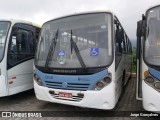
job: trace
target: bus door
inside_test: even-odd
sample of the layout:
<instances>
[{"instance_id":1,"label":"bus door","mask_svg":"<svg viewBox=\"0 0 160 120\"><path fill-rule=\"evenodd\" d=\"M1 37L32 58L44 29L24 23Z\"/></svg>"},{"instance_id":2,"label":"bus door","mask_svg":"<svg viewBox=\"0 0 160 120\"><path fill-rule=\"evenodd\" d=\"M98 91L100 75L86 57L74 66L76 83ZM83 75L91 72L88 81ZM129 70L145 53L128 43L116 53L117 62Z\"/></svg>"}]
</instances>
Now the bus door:
<instances>
[{"instance_id":1,"label":"bus door","mask_svg":"<svg viewBox=\"0 0 160 120\"><path fill-rule=\"evenodd\" d=\"M33 61L35 49L35 28L32 26L24 24L15 24L12 29L12 31L8 47L7 67L8 77L9 90L9 94L13 94L17 92L27 90L32 88L33 86Z\"/></svg>"}]
</instances>

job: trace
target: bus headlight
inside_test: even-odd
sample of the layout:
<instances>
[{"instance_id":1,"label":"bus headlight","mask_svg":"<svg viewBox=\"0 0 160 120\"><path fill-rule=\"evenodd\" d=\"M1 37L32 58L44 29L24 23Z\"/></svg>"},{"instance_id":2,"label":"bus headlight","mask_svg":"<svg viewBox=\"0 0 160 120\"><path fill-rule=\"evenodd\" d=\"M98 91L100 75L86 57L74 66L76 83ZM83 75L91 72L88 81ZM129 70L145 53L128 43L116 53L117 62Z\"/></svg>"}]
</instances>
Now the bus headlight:
<instances>
[{"instance_id":1,"label":"bus headlight","mask_svg":"<svg viewBox=\"0 0 160 120\"><path fill-rule=\"evenodd\" d=\"M153 77L149 75L150 76L147 76L144 80L146 83L147 84L157 91L160 92L160 81Z\"/></svg>"},{"instance_id":2,"label":"bus headlight","mask_svg":"<svg viewBox=\"0 0 160 120\"><path fill-rule=\"evenodd\" d=\"M151 76L147 76L149 77L146 77L146 82L151 83L155 82L154 81L154 80Z\"/></svg>"},{"instance_id":3,"label":"bus headlight","mask_svg":"<svg viewBox=\"0 0 160 120\"><path fill-rule=\"evenodd\" d=\"M43 83L37 74L34 74L34 79L38 85L43 86Z\"/></svg>"},{"instance_id":4,"label":"bus headlight","mask_svg":"<svg viewBox=\"0 0 160 120\"><path fill-rule=\"evenodd\" d=\"M154 85L157 90L160 90L160 82L156 82Z\"/></svg>"},{"instance_id":5,"label":"bus headlight","mask_svg":"<svg viewBox=\"0 0 160 120\"><path fill-rule=\"evenodd\" d=\"M95 86L95 90L100 90L109 84L110 84L111 80L111 78L109 77L104 77L103 79L97 82Z\"/></svg>"},{"instance_id":6,"label":"bus headlight","mask_svg":"<svg viewBox=\"0 0 160 120\"><path fill-rule=\"evenodd\" d=\"M104 79L103 77L103 81L105 84L109 84L111 81L111 79L109 77L105 77Z\"/></svg>"},{"instance_id":7,"label":"bus headlight","mask_svg":"<svg viewBox=\"0 0 160 120\"><path fill-rule=\"evenodd\" d=\"M96 83L96 87L99 89L102 89L104 87L104 83L100 81Z\"/></svg>"}]
</instances>

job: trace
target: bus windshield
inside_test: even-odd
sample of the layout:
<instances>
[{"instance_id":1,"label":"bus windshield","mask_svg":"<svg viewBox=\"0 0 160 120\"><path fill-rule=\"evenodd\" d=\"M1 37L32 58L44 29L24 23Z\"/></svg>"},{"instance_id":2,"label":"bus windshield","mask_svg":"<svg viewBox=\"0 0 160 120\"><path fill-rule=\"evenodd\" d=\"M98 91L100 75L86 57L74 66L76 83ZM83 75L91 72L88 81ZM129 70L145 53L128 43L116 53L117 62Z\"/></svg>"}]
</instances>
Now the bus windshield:
<instances>
[{"instance_id":1,"label":"bus windshield","mask_svg":"<svg viewBox=\"0 0 160 120\"><path fill-rule=\"evenodd\" d=\"M89 14L83 14L70 16L57 19L48 22L43 25L39 39L35 62L37 66L45 67L46 62L48 54L48 52L51 52L51 58L49 58L49 62L47 66L50 68L82 68L82 62L86 68L101 67L105 67L111 64L112 60L112 37L111 14L107 13L91 13ZM52 51L49 50L51 46L54 46ZM58 35L56 39L55 38L57 31L58 29ZM55 40L57 42L51 42Z\"/></svg>"},{"instance_id":2,"label":"bus windshield","mask_svg":"<svg viewBox=\"0 0 160 120\"><path fill-rule=\"evenodd\" d=\"M160 59L160 7L156 7L152 9L150 9L147 13L147 30L145 43L144 52L144 58L147 63L151 65L158 66L160 66L160 61L159 63Z\"/></svg>"},{"instance_id":3,"label":"bus windshield","mask_svg":"<svg viewBox=\"0 0 160 120\"><path fill-rule=\"evenodd\" d=\"M0 21L0 62L2 60L4 52L5 44L8 31L9 30L10 22L4 21Z\"/></svg>"}]
</instances>

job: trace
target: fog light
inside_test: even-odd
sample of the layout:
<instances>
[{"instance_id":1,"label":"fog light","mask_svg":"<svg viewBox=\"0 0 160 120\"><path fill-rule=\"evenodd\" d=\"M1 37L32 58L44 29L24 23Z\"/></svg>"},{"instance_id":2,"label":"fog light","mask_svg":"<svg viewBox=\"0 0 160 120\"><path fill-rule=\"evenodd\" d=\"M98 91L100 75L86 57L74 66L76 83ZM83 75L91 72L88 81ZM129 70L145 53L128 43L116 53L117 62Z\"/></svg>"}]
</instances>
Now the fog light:
<instances>
[{"instance_id":1,"label":"fog light","mask_svg":"<svg viewBox=\"0 0 160 120\"><path fill-rule=\"evenodd\" d=\"M104 83L107 84L111 82L111 79L109 77L105 77L103 80Z\"/></svg>"},{"instance_id":2,"label":"fog light","mask_svg":"<svg viewBox=\"0 0 160 120\"><path fill-rule=\"evenodd\" d=\"M160 90L160 82L156 82L154 86L155 86L156 89Z\"/></svg>"},{"instance_id":3,"label":"fog light","mask_svg":"<svg viewBox=\"0 0 160 120\"><path fill-rule=\"evenodd\" d=\"M96 86L101 89L104 87L104 83L100 81L96 83Z\"/></svg>"},{"instance_id":4,"label":"fog light","mask_svg":"<svg viewBox=\"0 0 160 120\"><path fill-rule=\"evenodd\" d=\"M53 91L49 91L50 94L54 95L56 93Z\"/></svg>"},{"instance_id":5,"label":"fog light","mask_svg":"<svg viewBox=\"0 0 160 120\"><path fill-rule=\"evenodd\" d=\"M146 81L149 83L153 83L154 81L154 79L153 78L149 76L149 77L146 78Z\"/></svg>"}]
</instances>

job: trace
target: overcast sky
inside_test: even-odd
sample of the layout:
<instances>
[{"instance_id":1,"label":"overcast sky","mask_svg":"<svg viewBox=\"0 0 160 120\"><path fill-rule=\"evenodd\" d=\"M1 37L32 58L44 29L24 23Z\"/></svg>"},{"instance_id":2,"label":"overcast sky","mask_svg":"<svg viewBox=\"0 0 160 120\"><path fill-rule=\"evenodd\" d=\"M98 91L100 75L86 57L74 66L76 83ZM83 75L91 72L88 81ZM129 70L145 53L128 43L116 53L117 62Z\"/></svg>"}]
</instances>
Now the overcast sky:
<instances>
[{"instance_id":1,"label":"overcast sky","mask_svg":"<svg viewBox=\"0 0 160 120\"><path fill-rule=\"evenodd\" d=\"M0 0L0 19L21 19L31 21L40 24L42 24L47 21L54 18L65 15L75 13L87 11L98 10L109 10L114 12L124 27L125 30L130 38L135 40L136 38L136 25L138 20L141 19L142 14L144 13L146 9L154 5L160 4L160 0Z\"/></svg>"}]
</instances>

